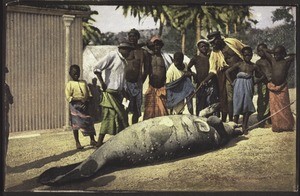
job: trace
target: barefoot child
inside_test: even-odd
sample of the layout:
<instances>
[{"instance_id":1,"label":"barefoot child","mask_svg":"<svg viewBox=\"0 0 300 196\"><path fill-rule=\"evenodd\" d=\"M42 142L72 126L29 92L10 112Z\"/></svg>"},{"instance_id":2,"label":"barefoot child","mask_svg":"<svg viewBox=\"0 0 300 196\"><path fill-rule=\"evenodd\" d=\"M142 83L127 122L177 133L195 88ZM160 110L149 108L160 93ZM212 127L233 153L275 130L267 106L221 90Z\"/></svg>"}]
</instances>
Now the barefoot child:
<instances>
[{"instance_id":1,"label":"barefoot child","mask_svg":"<svg viewBox=\"0 0 300 196\"><path fill-rule=\"evenodd\" d=\"M264 78L261 82L257 84L257 91L258 95L257 102L257 118L258 122L259 122L269 117L270 115L269 95L269 91L266 85L270 82L271 78L271 65L269 61L268 61L264 52L263 53L263 49L267 49L267 45L263 43L260 43L257 47L257 53L259 57L260 55L260 59L256 61L256 64L263 73L264 74ZM268 127L271 123L270 117L269 119L265 121L260 124L260 127ZM256 77L260 77L257 73Z\"/></svg>"},{"instance_id":2,"label":"barefoot child","mask_svg":"<svg viewBox=\"0 0 300 196\"><path fill-rule=\"evenodd\" d=\"M242 128L245 135L249 132L247 130L248 126L248 120L251 114L255 112L255 108L252 100L254 91L253 88L254 84L253 79L253 73L256 71L261 74L261 78L256 82L260 82L263 78L263 74L251 60L253 55L251 47L246 46L242 49L242 53L244 61L237 63L228 69L225 73L227 78L233 85L233 99L234 107L233 105L234 122L238 124L239 115L241 114L243 115L243 119ZM229 74L236 69L238 69L237 77L233 84Z\"/></svg>"},{"instance_id":3,"label":"barefoot child","mask_svg":"<svg viewBox=\"0 0 300 196\"><path fill-rule=\"evenodd\" d=\"M270 109L271 115L279 111L286 106L290 104L289 94L287 84L288 71L291 64L294 59L294 54L287 55L286 50L282 45L275 47L274 52L274 58L270 53L272 52L269 50L263 50L272 67L271 82L267 84L270 92ZM295 123L290 107L288 107L275 115L271 117L272 125L272 131L276 132L287 131L292 131L294 127L294 123ZM289 56L286 58L284 57Z\"/></svg>"},{"instance_id":4,"label":"barefoot child","mask_svg":"<svg viewBox=\"0 0 300 196\"><path fill-rule=\"evenodd\" d=\"M71 65L69 70L69 74L72 80L67 83L65 91L66 97L70 104L71 122L72 127L77 149L81 149L83 148L80 143L78 134L78 130L81 129L84 136L90 136L90 145L94 146L97 144L94 138L95 132L94 125L92 117L87 114L87 102L90 96L90 93L85 80L79 80L80 72L80 67L77 65Z\"/></svg>"}]
</instances>

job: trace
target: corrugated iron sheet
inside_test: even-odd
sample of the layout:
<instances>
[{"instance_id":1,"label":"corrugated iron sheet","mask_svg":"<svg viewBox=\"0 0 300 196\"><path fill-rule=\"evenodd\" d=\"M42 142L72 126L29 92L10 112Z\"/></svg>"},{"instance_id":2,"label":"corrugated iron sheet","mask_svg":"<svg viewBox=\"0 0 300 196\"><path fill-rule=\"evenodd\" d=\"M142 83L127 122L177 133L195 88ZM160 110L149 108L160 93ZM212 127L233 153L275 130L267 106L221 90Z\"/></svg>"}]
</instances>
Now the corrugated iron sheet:
<instances>
[{"instance_id":1,"label":"corrugated iron sheet","mask_svg":"<svg viewBox=\"0 0 300 196\"><path fill-rule=\"evenodd\" d=\"M64 93L65 83L65 29L62 16L56 15L49 15L29 13L9 12L7 14L6 43L6 64L9 70L6 79L11 89L14 99L14 103L11 107L9 114L10 128L10 132L17 132L29 130L54 129L63 127L65 115L65 97ZM71 26L71 62L82 66L82 51L81 18L75 18Z\"/></svg>"}]
</instances>

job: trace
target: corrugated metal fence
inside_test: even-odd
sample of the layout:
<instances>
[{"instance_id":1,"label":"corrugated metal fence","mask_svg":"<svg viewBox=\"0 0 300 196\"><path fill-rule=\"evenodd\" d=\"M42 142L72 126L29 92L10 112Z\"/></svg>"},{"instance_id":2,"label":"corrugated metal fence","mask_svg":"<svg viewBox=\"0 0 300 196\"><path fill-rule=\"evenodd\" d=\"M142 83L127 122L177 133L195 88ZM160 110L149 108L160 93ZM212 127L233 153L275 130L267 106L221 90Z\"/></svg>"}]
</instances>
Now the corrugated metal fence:
<instances>
[{"instance_id":1,"label":"corrugated metal fence","mask_svg":"<svg viewBox=\"0 0 300 196\"><path fill-rule=\"evenodd\" d=\"M35 130L61 128L64 124L65 114L65 97L64 93L65 81L65 29L62 15L50 15L21 12L7 12L6 43L6 62L9 72L6 77L14 98L14 103L11 107L9 114L10 128L10 132L16 132L30 130ZM71 62L82 66L82 51L81 18L75 18L71 26Z\"/></svg>"}]
</instances>

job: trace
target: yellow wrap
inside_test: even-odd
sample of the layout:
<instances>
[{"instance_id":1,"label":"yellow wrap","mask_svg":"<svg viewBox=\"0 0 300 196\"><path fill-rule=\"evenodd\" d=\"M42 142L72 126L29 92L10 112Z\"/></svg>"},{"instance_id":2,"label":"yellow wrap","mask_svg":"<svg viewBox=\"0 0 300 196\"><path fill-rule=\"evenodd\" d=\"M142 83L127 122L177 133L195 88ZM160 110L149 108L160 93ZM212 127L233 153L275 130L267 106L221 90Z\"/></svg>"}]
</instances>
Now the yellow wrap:
<instances>
[{"instance_id":1,"label":"yellow wrap","mask_svg":"<svg viewBox=\"0 0 300 196\"><path fill-rule=\"evenodd\" d=\"M210 56L209 61L210 66L209 73L215 73L222 68L228 66L228 65L226 62L223 54L222 51L215 52L213 50ZM243 58L241 52L242 48L246 46L245 44L244 44L240 41L234 38L224 38L224 41L228 47L234 51L242 60Z\"/></svg>"}]
</instances>

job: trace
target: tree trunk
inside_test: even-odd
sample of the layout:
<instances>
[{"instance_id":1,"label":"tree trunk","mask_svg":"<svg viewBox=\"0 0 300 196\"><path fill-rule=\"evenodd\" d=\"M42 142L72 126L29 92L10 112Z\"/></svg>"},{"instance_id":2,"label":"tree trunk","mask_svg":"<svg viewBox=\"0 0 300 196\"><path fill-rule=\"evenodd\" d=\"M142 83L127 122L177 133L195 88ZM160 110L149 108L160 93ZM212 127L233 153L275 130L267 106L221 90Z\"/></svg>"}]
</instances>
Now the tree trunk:
<instances>
[{"instance_id":1,"label":"tree trunk","mask_svg":"<svg viewBox=\"0 0 300 196\"><path fill-rule=\"evenodd\" d=\"M185 54L186 47L185 49L185 47L186 43L185 45L186 39L186 30L184 29L182 30L181 31L181 37L182 35L181 43L182 53Z\"/></svg>"},{"instance_id":2,"label":"tree trunk","mask_svg":"<svg viewBox=\"0 0 300 196\"><path fill-rule=\"evenodd\" d=\"M234 33L237 34L237 23L234 23Z\"/></svg>"},{"instance_id":3,"label":"tree trunk","mask_svg":"<svg viewBox=\"0 0 300 196\"><path fill-rule=\"evenodd\" d=\"M200 16L197 16L196 21L196 44L201 38L201 20Z\"/></svg>"},{"instance_id":4,"label":"tree trunk","mask_svg":"<svg viewBox=\"0 0 300 196\"><path fill-rule=\"evenodd\" d=\"M160 21L159 31L158 35L161 37L163 32L163 28L164 24Z\"/></svg>"},{"instance_id":5,"label":"tree trunk","mask_svg":"<svg viewBox=\"0 0 300 196\"><path fill-rule=\"evenodd\" d=\"M224 24L226 25L226 29L225 32L228 37L229 33L229 23Z\"/></svg>"}]
</instances>

